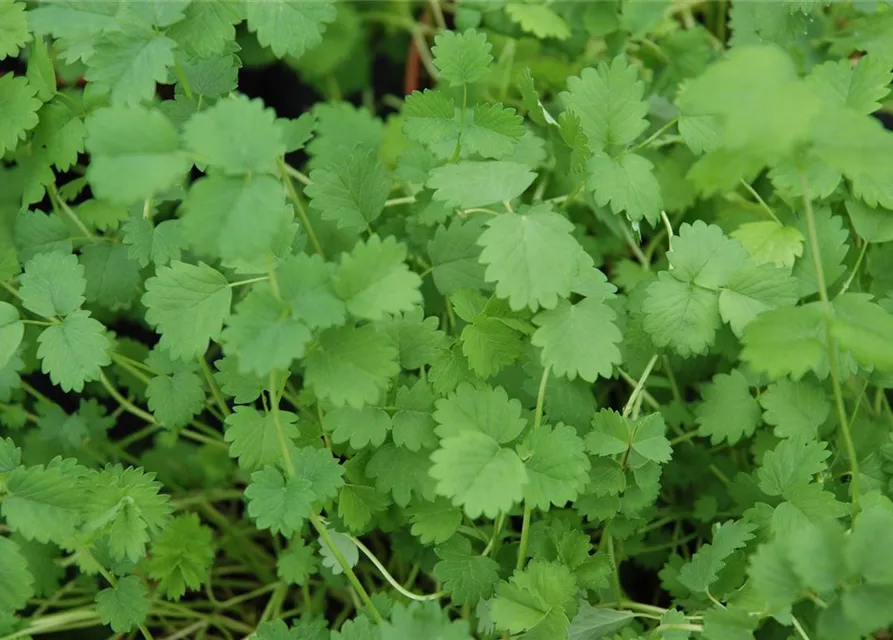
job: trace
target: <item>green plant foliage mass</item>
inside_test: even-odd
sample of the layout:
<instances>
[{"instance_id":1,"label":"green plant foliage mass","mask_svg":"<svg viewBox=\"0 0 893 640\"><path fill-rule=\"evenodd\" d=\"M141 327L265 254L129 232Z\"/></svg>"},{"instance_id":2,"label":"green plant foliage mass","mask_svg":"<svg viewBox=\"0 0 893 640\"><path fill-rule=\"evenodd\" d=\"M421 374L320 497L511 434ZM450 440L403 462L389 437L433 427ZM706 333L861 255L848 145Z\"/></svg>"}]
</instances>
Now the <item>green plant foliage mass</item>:
<instances>
[{"instance_id":1,"label":"green plant foliage mass","mask_svg":"<svg viewBox=\"0 0 893 640\"><path fill-rule=\"evenodd\" d=\"M893 7L889 2L810 0L341 0L0 0L0 640L40 638L331 640L880 640L893 637L893 156L893 101Z\"/></svg>"}]
</instances>

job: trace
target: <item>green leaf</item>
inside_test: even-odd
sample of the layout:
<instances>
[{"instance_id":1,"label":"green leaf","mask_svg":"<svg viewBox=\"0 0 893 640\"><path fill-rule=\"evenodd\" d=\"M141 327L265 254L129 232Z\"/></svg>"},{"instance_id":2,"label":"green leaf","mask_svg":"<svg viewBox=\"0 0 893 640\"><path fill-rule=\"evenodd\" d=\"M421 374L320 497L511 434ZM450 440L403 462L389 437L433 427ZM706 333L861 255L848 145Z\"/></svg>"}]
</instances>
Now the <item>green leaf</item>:
<instances>
[{"instance_id":1,"label":"green leaf","mask_svg":"<svg viewBox=\"0 0 893 640\"><path fill-rule=\"evenodd\" d=\"M334 265L326 263L317 255L301 254L297 256L289 256L277 266L277 279L281 298L289 303L294 315L312 329L321 329L343 324L346 319L346 311L344 302L338 298L334 290L333 281Z\"/></svg>"},{"instance_id":2,"label":"green leaf","mask_svg":"<svg viewBox=\"0 0 893 640\"><path fill-rule=\"evenodd\" d=\"M402 640L406 638L441 638L445 640L471 640L468 629L468 625L462 620L451 620L446 610L441 608L436 602L412 602L407 606L395 603L390 622L385 622L381 627L381 640Z\"/></svg>"},{"instance_id":3,"label":"green leaf","mask_svg":"<svg viewBox=\"0 0 893 640\"><path fill-rule=\"evenodd\" d=\"M481 247L476 243L481 234L484 221L480 219L471 219L464 221L455 218L448 227L440 226L428 244L428 250L432 265L432 276L437 289L445 295L450 295L462 288L477 288L484 284L484 266L479 261Z\"/></svg>"},{"instance_id":4,"label":"green leaf","mask_svg":"<svg viewBox=\"0 0 893 640\"><path fill-rule=\"evenodd\" d=\"M772 309L794 305L799 300L799 282L789 275L788 271L770 264L757 264L749 261L745 266L736 272L729 280L719 296L719 311L723 320L729 324L736 336L741 337L745 329L759 314Z\"/></svg>"},{"instance_id":5,"label":"green leaf","mask_svg":"<svg viewBox=\"0 0 893 640\"><path fill-rule=\"evenodd\" d=\"M880 208L870 207L859 200L847 200L845 204L851 221L856 231L866 242L873 243L890 242L893 238L893 212Z\"/></svg>"},{"instance_id":6,"label":"green leaf","mask_svg":"<svg viewBox=\"0 0 893 640\"><path fill-rule=\"evenodd\" d=\"M551 638L564 637L569 627L568 610L575 605L577 586L573 576L568 568L561 564L533 560L525 570L515 572L508 583L500 583L491 607L491 614L496 627L513 633L528 632L528 636L534 638Z\"/></svg>"},{"instance_id":7,"label":"green leaf","mask_svg":"<svg viewBox=\"0 0 893 640\"><path fill-rule=\"evenodd\" d=\"M568 91L561 94L561 98L570 109L578 115L593 150L600 150L613 146L625 146L630 144L649 127L645 117L648 111L648 106L644 99L644 85L638 78L637 68L629 64L624 56L617 56L610 64L603 62L596 68L585 68L578 77L571 77L567 79Z\"/></svg>"},{"instance_id":8,"label":"green leaf","mask_svg":"<svg viewBox=\"0 0 893 640\"><path fill-rule=\"evenodd\" d=\"M660 463L670 461L672 450L669 442L664 435L666 426L660 414L650 414L634 421L623 417L613 410L601 410L592 419L592 430L586 437L585 442L587 449L595 455L610 456L623 453L627 464L633 468L641 467L649 461Z\"/></svg>"},{"instance_id":9,"label":"green leaf","mask_svg":"<svg viewBox=\"0 0 893 640\"><path fill-rule=\"evenodd\" d=\"M679 227L678 238L674 238L672 250L667 254L668 261L673 268L673 275L680 280L693 283L707 289L715 290L726 285L734 274L747 262L748 254L739 242L726 238L721 229L715 225L708 225L700 220L691 225L685 223Z\"/></svg>"},{"instance_id":10,"label":"green leaf","mask_svg":"<svg viewBox=\"0 0 893 640\"><path fill-rule=\"evenodd\" d=\"M388 332L398 347L400 364L404 369L411 370L419 369L432 363L446 343L446 335L438 329L439 321L435 316L423 318L423 310L417 307L399 317L395 317L385 328Z\"/></svg>"},{"instance_id":11,"label":"green leaf","mask_svg":"<svg viewBox=\"0 0 893 640\"><path fill-rule=\"evenodd\" d=\"M459 130L454 101L443 93L435 90L426 89L422 91L414 91L406 97L403 112L404 119L403 132L412 140L431 145L458 136Z\"/></svg>"},{"instance_id":12,"label":"green leaf","mask_svg":"<svg viewBox=\"0 0 893 640\"><path fill-rule=\"evenodd\" d=\"M110 358L107 352L111 346L102 324L90 317L90 312L79 310L68 314L61 323L46 328L38 337L39 347L37 353L42 362L41 370L49 375L53 384L59 385L63 391L72 391L79 392L83 390L85 382L99 379L102 367L110 364Z\"/></svg>"},{"instance_id":13,"label":"green leaf","mask_svg":"<svg viewBox=\"0 0 893 640\"><path fill-rule=\"evenodd\" d=\"M300 528L309 516L314 496L310 481L304 478L292 477L286 479L278 470L271 466L267 466L251 474L251 482L245 490L248 515L255 520L259 529L270 529L273 534L280 533L287 537Z\"/></svg>"},{"instance_id":14,"label":"green leaf","mask_svg":"<svg viewBox=\"0 0 893 640\"><path fill-rule=\"evenodd\" d=\"M28 24L25 4L13 1L0 3L0 53L0 60L7 57L14 57L32 38Z\"/></svg>"},{"instance_id":15,"label":"green leaf","mask_svg":"<svg viewBox=\"0 0 893 640\"><path fill-rule=\"evenodd\" d=\"M376 514L386 510L391 503L386 496L369 486L347 483L342 487L338 500L338 515L347 528L356 533L363 533L369 526Z\"/></svg>"},{"instance_id":16,"label":"green leaf","mask_svg":"<svg viewBox=\"0 0 893 640\"><path fill-rule=\"evenodd\" d=\"M487 42L487 36L472 29L468 29L462 33L451 31L442 31L435 37L433 50L434 58L434 64L440 72L440 79L454 86L479 82L485 78L489 72L490 65L493 59L491 55L492 46Z\"/></svg>"},{"instance_id":17,"label":"green leaf","mask_svg":"<svg viewBox=\"0 0 893 640\"><path fill-rule=\"evenodd\" d=\"M0 507L10 530L18 533L28 540L35 540L43 543L52 541L61 544L67 543L82 519L78 501L82 490L79 482L83 469L56 458L47 465L13 468L5 480L7 493Z\"/></svg>"},{"instance_id":18,"label":"green leaf","mask_svg":"<svg viewBox=\"0 0 893 640\"><path fill-rule=\"evenodd\" d=\"M239 175L253 173L277 173L277 160L285 154L285 146L273 110L265 108L263 102L257 99L253 100L241 95L232 95L217 102L211 107L194 115L184 126L184 143L203 162L220 169L227 175Z\"/></svg>"},{"instance_id":19,"label":"green leaf","mask_svg":"<svg viewBox=\"0 0 893 640\"><path fill-rule=\"evenodd\" d=\"M410 271L405 262L407 253L406 247L390 236L382 240L376 235L371 235L367 241L357 243L351 253L342 255L340 266L334 278L335 291L345 302L349 312L359 318L378 320L388 315L408 311L421 302L420 286L422 281L417 274Z\"/></svg>"},{"instance_id":20,"label":"green leaf","mask_svg":"<svg viewBox=\"0 0 893 640\"><path fill-rule=\"evenodd\" d=\"M434 199L445 202L449 207L473 208L513 199L523 193L535 179L536 175L525 165L508 161L462 161L431 169L426 186L435 190Z\"/></svg>"},{"instance_id":21,"label":"green leaf","mask_svg":"<svg viewBox=\"0 0 893 640\"><path fill-rule=\"evenodd\" d=\"M277 559L277 576L289 584L303 586L307 584L310 576L317 572L318 566L318 561L311 547L306 545L301 539L293 539L286 550L280 553Z\"/></svg>"},{"instance_id":22,"label":"green leaf","mask_svg":"<svg viewBox=\"0 0 893 640\"><path fill-rule=\"evenodd\" d=\"M741 520L724 522L717 527L714 534L712 543L703 545L699 548L690 561L681 568L678 578L680 582L693 592L705 592L711 584L717 580L718 574L724 567L729 556L737 550L744 547L754 537L753 533L757 527L753 524Z\"/></svg>"},{"instance_id":23,"label":"green leaf","mask_svg":"<svg viewBox=\"0 0 893 640\"><path fill-rule=\"evenodd\" d=\"M147 403L158 423L172 429L176 429L188 425L205 407L205 392L202 386L201 378L195 373L187 371L180 371L169 375L160 375L151 379L146 388Z\"/></svg>"},{"instance_id":24,"label":"green leaf","mask_svg":"<svg viewBox=\"0 0 893 640\"><path fill-rule=\"evenodd\" d=\"M94 53L87 59L86 78L97 91L109 94L112 105L132 107L150 100L155 94L157 83L164 83L168 76L168 71L175 63L173 51L176 46L175 42L155 31L141 28L127 28L122 31L105 33L96 41Z\"/></svg>"},{"instance_id":25,"label":"green leaf","mask_svg":"<svg viewBox=\"0 0 893 640\"><path fill-rule=\"evenodd\" d=\"M516 114L514 109L503 107L501 103L489 104L476 104L463 132L461 141L464 149L473 154L477 154L483 157L497 159L511 155L516 143L526 132L522 125L522 118Z\"/></svg>"},{"instance_id":26,"label":"green leaf","mask_svg":"<svg viewBox=\"0 0 893 640\"><path fill-rule=\"evenodd\" d=\"M825 421L830 413L831 405L822 388L814 383L804 380L798 382L782 379L770 385L759 397L759 402L763 409L763 421L774 426L774 432L776 436L788 438L797 437L808 439L816 437L819 428Z\"/></svg>"},{"instance_id":27,"label":"green leaf","mask_svg":"<svg viewBox=\"0 0 893 640\"><path fill-rule=\"evenodd\" d=\"M181 598L187 590L198 590L207 578L214 556L214 548L211 528L202 525L196 514L187 514L175 517L151 547L148 565L148 575L154 580L158 581L158 587L166 598L177 600Z\"/></svg>"},{"instance_id":28,"label":"green leaf","mask_svg":"<svg viewBox=\"0 0 893 640\"><path fill-rule=\"evenodd\" d=\"M585 640L592 638L607 637L615 632L620 630L629 624L634 618L634 613L627 611L621 611L599 607L594 607L585 601L581 603L580 610L570 623L568 630L568 640Z\"/></svg>"},{"instance_id":29,"label":"green leaf","mask_svg":"<svg viewBox=\"0 0 893 640\"><path fill-rule=\"evenodd\" d=\"M586 185L593 191L596 203L600 206L610 205L615 214L625 213L630 220L637 221L644 219L654 226L659 220L663 202L658 181L654 174L652 163L640 155L633 153L626 153L616 158L602 152L596 152L590 158L588 164L589 177Z\"/></svg>"},{"instance_id":30,"label":"green leaf","mask_svg":"<svg viewBox=\"0 0 893 640\"><path fill-rule=\"evenodd\" d=\"M299 59L305 51L320 44L327 24L333 22L336 16L335 4L330 0L273 0L268 2L246 4L248 29L256 34L259 43L265 47L269 47L277 57L282 58L287 55Z\"/></svg>"},{"instance_id":31,"label":"green leaf","mask_svg":"<svg viewBox=\"0 0 893 640\"><path fill-rule=\"evenodd\" d=\"M22 341L24 334L24 325L21 320L18 309L5 302L0 302L0 368L5 367L10 361L17 351Z\"/></svg>"},{"instance_id":32,"label":"green leaf","mask_svg":"<svg viewBox=\"0 0 893 640\"><path fill-rule=\"evenodd\" d=\"M694 286L689 283L678 280L671 272L660 272L657 280L647 287L647 297L643 305L644 317L644 327L658 347L671 346L680 356L703 355L714 342L716 330L720 327L718 296L716 292Z\"/></svg>"},{"instance_id":33,"label":"green leaf","mask_svg":"<svg viewBox=\"0 0 893 640\"><path fill-rule=\"evenodd\" d=\"M806 373L819 367L826 357L827 351L824 338L824 312L820 303L816 302L794 307L789 307L772 310L762 314L746 328L742 338L743 347L740 358L756 370L765 372L774 380L789 374L795 380L799 379Z\"/></svg>"},{"instance_id":34,"label":"green leaf","mask_svg":"<svg viewBox=\"0 0 893 640\"><path fill-rule=\"evenodd\" d=\"M203 255L218 256L227 261L264 259L269 253L276 239L282 235L283 227L291 221L293 214L286 203L282 186L274 177L267 175L257 175L246 178L211 175L197 180L191 187L183 204L184 215L181 221L183 234L190 244L200 250Z\"/></svg>"},{"instance_id":35,"label":"green leaf","mask_svg":"<svg viewBox=\"0 0 893 640\"><path fill-rule=\"evenodd\" d=\"M354 230L358 233L369 228L370 223L374 221L380 216L391 189L391 182L385 169L374 152L357 150L344 159L340 159L324 168L314 169L310 174L311 184L306 187L305 192L310 199L311 206L319 211L323 219L335 222L339 228Z\"/></svg>"},{"instance_id":36,"label":"green leaf","mask_svg":"<svg viewBox=\"0 0 893 640\"><path fill-rule=\"evenodd\" d=\"M336 443L350 442L350 446L355 449L360 449L369 445L380 448L391 429L391 420L389 415L381 409L376 407L365 407L361 409L349 407L340 407L328 413L326 417L326 429L332 432L332 440Z\"/></svg>"},{"instance_id":37,"label":"green leaf","mask_svg":"<svg viewBox=\"0 0 893 640\"><path fill-rule=\"evenodd\" d=\"M519 214L505 213L487 221L487 228L477 241L483 248L479 261L486 265L485 277L487 281L496 283L496 293L501 298L507 299L511 308L516 311L528 306L532 311L542 307L548 309L556 308L559 298L569 297L574 278L583 262L589 259L582 252L579 244L571 234L573 226L567 219L556 213L547 205L539 205Z\"/></svg>"},{"instance_id":38,"label":"green leaf","mask_svg":"<svg viewBox=\"0 0 893 640\"><path fill-rule=\"evenodd\" d=\"M52 163L57 169L65 171L76 164L78 155L84 151L84 142L86 135L86 127L77 110L77 106L55 101L44 104L39 114L40 121L34 131L31 143L33 147L44 150L48 161ZM55 90L55 74L49 76Z\"/></svg>"},{"instance_id":39,"label":"green leaf","mask_svg":"<svg viewBox=\"0 0 893 640\"><path fill-rule=\"evenodd\" d=\"M770 496L786 496L792 491L810 482L814 475L821 473L827 466L825 462L830 455L825 443L797 438L790 438L781 441L775 448L765 453L761 465L756 474L760 489Z\"/></svg>"},{"instance_id":40,"label":"green leaf","mask_svg":"<svg viewBox=\"0 0 893 640\"><path fill-rule=\"evenodd\" d=\"M524 501L531 507L547 511L552 504L560 508L575 500L589 482L589 461L584 451L583 442L577 435L573 427L561 425L555 427L543 426L531 433L529 439L525 444L531 454L525 465L527 470L528 482L524 489Z\"/></svg>"},{"instance_id":41,"label":"green leaf","mask_svg":"<svg viewBox=\"0 0 893 640\"><path fill-rule=\"evenodd\" d=\"M238 406L226 417L224 440L230 444L230 456L238 458L239 467L248 471L254 471L266 466L275 466L283 460L282 446L279 435L281 426L283 436L288 440L295 440L300 434L296 426L297 416L289 411L278 411L279 427L273 413L262 415L256 409L246 406Z\"/></svg>"},{"instance_id":42,"label":"green leaf","mask_svg":"<svg viewBox=\"0 0 893 640\"><path fill-rule=\"evenodd\" d=\"M88 284L84 276L85 270L74 255L55 251L48 253L40 253L25 264L25 273L21 276L19 295L25 308L39 315L49 318L56 316L66 316L78 310L85 300L84 293Z\"/></svg>"},{"instance_id":43,"label":"green leaf","mask_svg":"<svg viewBox=\"0 0 893 640\"><path fill-rule=\"evenodd\" d=\"M229 316L232 291L223 275L205 264L193 265L174 260L169 267L159 266L156 275L145 282L146 292L141 299L146 308L146 320L161 332L161 346L169 350L174 358L191 358L204 353L210 340L219 338L224 320Z\"/></svg>"},{"instance_id":44,"label":"green leaf","mask_svg":"<svg viewBox=\"0 0 893 640\"><path fill-rule=\"evenodd\" d=\"M851 535L846 541L844 551L848 569L863 578L867 583L875 585L891 585L891 579L882 568L889 557L890 526L893 522L893 515L886 507L876 506L863 511L855 518Z\"/></svg>"},{"instance_id":45,"label":"green leaf","mask_svg":"<svg viewBox=\"0 0 893 640\"><path fill-rule=\"evenodd\" d=\"M172 123L159 111L138 107L115 106L99 109L86 118L87 133L86 148L91 157L86 176L97 198L114 203L127 204L152 198L157 192L173 187L184 176L190 165L179 149L179 135Z\"/></svg>"},{"instance_id":46,"label":"green leaf","mask_svg":"<svg viewBox=\"0 0 893 640\"><path fill-rule=\"evenodd\" d=\"M453 536L450 540L436 547L435 552L439 560L434 566L433 574L450 596L452 602L457 605L469 604L474 605L480 601L487 599L492 595L499 580L498 564L492 559L473 552L470 542L463 536Z\"/></svg>"},{"instance_id":47,"label":"green leaf","mask_svg":"<svg viewBox=\"0 0 893 640\"><path fill-rule=\"evenodd\" d=\"M252 290L237 306L234 313L230 316L221 336L226 354L234 356L241 372L261 377L267 376L274 369L287 370L294 360L303 356L311 335L309 328L291 315L288 306L273 293L265 282L263 286Z\"/></svg>"},{"instance_id":48,"label":"green leaf","mask_svg":"<svg viewBox=\"0 0 893 640\"><path fill-rule=\"evenodd\" d=\"M734 239L738 240L757 263L772 263L781 267L792 267L798 257L803 255L804 236L797 228L783 225L773 220L744 223L729 235Z\"/></svg>"},{"instance_id":49,"label":"green leaf","mask_svg":"<svg viewBox=\"0 0 893 640\"><path fill-rule=\"evenodd\" d=\"M305 361L306 382L318 398L326 399L336 406L351 406L357 408L377 402L389 384L389 380L399 372L396 349L388 338L370 325L359 327L349 326L325 330L319 338L319 347L308 355Z\"/></svg>"},{"instance_id":50,"label":"green leaf","mask_svg":"<svg viewBox=\"0 0 893 640\"><path fill-rule=\"evenodd\" d=\"M880 108L880 102L889 94L889 86L893 77L883 55L863 55L855 65L850 60L836 60L828 61L813 68L808 78L819 86L827 103L847 107L864 114L872 114Z\"/></svg>"},{"instance_id":51,"label":"green leaf","mask_svg":"<svg viewBox=\"0 0 893 640\"><path fill-rule=\"evenodd\" d=\"M822 263L822 271L828 288L844 273L845 267L843 263L848 250L847 240L849 235L840 216L833 216L828 208L820 207L814 213L816 232L819 244ZM794 264L793 274L801 281L800 292L801 297L817 293L819 289L813 254L812 250L804 252L803 256ZM801 216L799 223L800 230L804 236L808 236L808 226L805 216Z\"/></svg>"},{"instance_id":52,"label":"green leaf","mask_svg":"<svg viewBox=\"0 0 893 640\"><path fill-rule=\"evenodd\" d=\"M19 545L7 537L0 537L0 611L9 612L24 608L34 593L34 578L28 569L28 565Z\"/></svg>"},{"instance_id":53,"label":"green leaf","mask_svg":"<svg viewBox=\"0 0 893 640\"><path fill-rule=\"evenodd\" d=\"M541 39L552 38L560 40L567 40L571 35L571 29L565 20L547 5L529 4L518 2L510 2L506 7L506 13L511 20L520 26L523 31L530 33Z\"/></svg>"},{"instance_id":54,"label":"green leaf","mask_svg":"<svg viewBox=\"0 0 893 640\"><path fill-rule=\"evenodd\" d=\"M158 266L165 266L172 260L181 260L181 250L186 246L181 231L182 227L179 220L166 220L155 225L152 221L140 216L133 216L122 225L123 239L123 244L127 245L129 258L139 261L140 267L145 267L152 263Z\"/></svg>"},{"instance_id":55,"label":"green leaf","mask_svg":"<svg viewBox=\"0 0 893 640\"><path fill-rule=\"evenodd\" d=\"M120 307L128 307L137 294L141 279L138 263L130 258L128 249L122 245L91 244L86 246L81 250L80 259L87 285L84 294L87 301L112 309Z\"/></svg>"},{"instance_id":56,"label":"green leaf","mask_svg":"<svg viewBox=\"0 0 893 640\"><path fill-rule=\"evenodd\" d=\"M698 434L710 438L713 445L717 444L725 440L730 444L735 444L743 437L749 437L753 434L760 420L760 406L751 394L747 380L739 370L735 369L728 374L717 374L702 392L702 401L695 410L696 420L699 426Z\"/></svg>"},{"instance_id":57,"label":"green leaf","mask_svg":"<svg viewBox=\"0 0 893 640\"><path fill-rule=\"evenodd\" d=\"M5 115L0 123L0 156L4 155L17 147L20 140L24 140L28 131L37 126L39 121L37 113L42 104L40 100L36 98L36 89L23 77L16 77L10 72L0 78L0 110Z\"/></svg>"},{"instance_id":58,"label":"green leaf","mask_svg":"<svg viewBox=\"0 0 893 640\"><path fill-rule=\"evenodd\" d=\"M199 2L192 2L185 8L185 19L171 26L167 31L167 35L177 42L180 47L185 47L192 53L203 58L222 54L226 49L227 44L235 39L236 33L234 26L244 18L244 8L241 4L227 0L203 0Z\"/></svg>"},{"instance_id":59,"label":"green leaf","mask_svg":"<svg viewBox=\"0 0 893 640\"><path fill-rule=\"evenodd\" d=\"M115 585L99 592L96 596L96 609L104 624L108 624L116 633L125 633L129 631L135 626L143 624L148 614L150 605L148 590L138 576L126 576L119 579Z\"/></svg>"},{"instance_id":60,"label":"green leaf","mask_svg":"<svg viewBox=\"0 0 893 640\"><path fill-rule=\"evenodd\" d=\"M410 505L407 510L412 524L410 532L424 544L439 544L449 539L457 530L462 520L462 511L452 506L448 500L437 496L433 501L419 500Z\"/></svg>"},{"instance_id":61,"label":"green leaf","mask_svg":"<svg viewBox=\"0 0 893 640\"><path fill-rule=\"evenodd\" d=\"M334 498L344 483L342 476L345 470L332 455L330 451L324 448L304 447L297 449L291 449L291 458L296 471L296 477L305 479L309 482L317 502L322 502Z\"/></svg>"},{"instance_id":62,"label":"green leaf","mask_svg":"<svg viewBox=\"0 0 893 640\"><path fill-rule=\"evenodd\" d=\"M430 468L430 451L424 450L413 452L406 448L387 444L374 452L366 468L366 473L375 480L375 486L378 491L392 495L395 502L402 507L409 505L414 494L420 499L431 500L435 498L433 479L427 474Z\"/></svg>"}]
</instances>

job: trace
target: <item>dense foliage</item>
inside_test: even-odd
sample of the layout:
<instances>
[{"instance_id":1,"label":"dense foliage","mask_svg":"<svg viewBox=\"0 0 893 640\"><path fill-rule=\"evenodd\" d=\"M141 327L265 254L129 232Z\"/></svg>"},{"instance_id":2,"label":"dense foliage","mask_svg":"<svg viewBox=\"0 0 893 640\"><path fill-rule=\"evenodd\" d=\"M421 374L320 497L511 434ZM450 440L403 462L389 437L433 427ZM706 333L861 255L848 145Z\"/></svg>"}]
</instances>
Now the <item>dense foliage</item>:
<instances>
[{"instance_id":1,"label":"dense foliage","mask_svg":"<svg viewBox=\"0 0 893 640\"><path fill-rule=\"evenodd\" d=\"M893 286L893 137L881 123L893 65L893 9L885 2L633 0L595 2L242 0L0 2L0 640L63 631L76 638L256 638L262 640L663 639L748 640L889 638L893 615Z\"/></svg>"}]
</instances>

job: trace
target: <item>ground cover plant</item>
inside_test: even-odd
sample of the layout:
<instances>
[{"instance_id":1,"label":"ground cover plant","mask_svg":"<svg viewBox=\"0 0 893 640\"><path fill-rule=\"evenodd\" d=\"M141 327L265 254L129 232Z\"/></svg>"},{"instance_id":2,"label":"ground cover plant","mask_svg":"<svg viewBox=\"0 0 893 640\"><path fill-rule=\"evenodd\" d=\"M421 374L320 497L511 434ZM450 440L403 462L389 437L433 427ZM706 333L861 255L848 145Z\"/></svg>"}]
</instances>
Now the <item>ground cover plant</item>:
<instances>
[{"instance_id":1,"label":"ground cover plant","mask_svg":"<svg viewBox=\"0 0 893 640\"><path fill-rule=\"evenodd\" d=\"M0 2L0 638L255 638L262 640L664 639L888 639L893 618L893 409L893 136L883 126L893 55L893 10L886 2L629 0L600 2L207 0Z\"/></svg>"}]
</instances>

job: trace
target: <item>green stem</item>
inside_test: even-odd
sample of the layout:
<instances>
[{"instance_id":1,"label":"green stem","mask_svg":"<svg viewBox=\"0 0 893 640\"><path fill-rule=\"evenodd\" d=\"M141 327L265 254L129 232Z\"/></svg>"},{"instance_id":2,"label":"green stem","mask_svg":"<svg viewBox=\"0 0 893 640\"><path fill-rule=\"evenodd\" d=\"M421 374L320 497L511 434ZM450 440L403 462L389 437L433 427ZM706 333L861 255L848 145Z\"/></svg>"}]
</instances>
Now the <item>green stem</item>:
<instances>
[{"instance_id":1,"label":"green stem","mask_svg":"<svg viewBox=\"0 0 893 640\"><path fill-rule=\"evenodd\" d=\"M54 184L50 183L47 188L52 200L59 208L64 213L68 216L79 230L90 240L94 239L94 235L67 204L61 198Z\"/></svg>"},{"instance_id":2,"label":"green stem","mask_svg":"<svg viewBox=\"0 0 893 640\"><path fill-rule=\"evenodd\" d=\"M251 284L258 282L266 281L270 279L269 275L232 282L226 285L231 288Z\"/></svg>"},{"instance_id":3,"label":"green stem","mask_svg":"<svg viewBox=\"0 0 893 640\"><path fill-rule=\"evenodd\" d=\"M100 381L111 396L129 413L151 424L159 424L157 420L149 413L139 408L122 395L118 391L110 382L103 372L100 372Z\"/></svg>"},{"instance_id":4,"label":"green stem","mask_svg":"<svg viewBox=\"0 0 893 640\"><path fill-rule=\"evenodd\" d=\"M672 119L659 128L650 136L640 143L633 146L630 151L634 152L646 147L669 129L676 125L678 121L678 117Z\"/></svg>"},{"instance_id":5,"label":"green stem","mask_svg":"<svg viewBox=\"0 0 893 640\"><path fill-rule=\"evenodd\" d=\"M198 358L202 371L204 377L210 389L212 395L224 416L228 416L232 413L225 401L207 362L203 356L199 356Z\"/></svg>"},{"instance_id":6,"label":"green stem","mask_svg":"<svg viewBox=\"0 0 893 640\"><path fill-rule=\"evenodd\" d=\"M628 417L639 397L644 391L646 382L659 357L658 354L654 354L647 364L645 368L622 411L622 417Z\"/></svg>"},{"instance_id":7,"label":"green stem","mask_svg":"<svg viewBox=\"0 0 893 640\"><path fill-rule=\"evenodd\" d=\"M860 491L859 464L842 394L836 343L831 332L832 310L825 281L816 224L805 174L801 170L799 174L803 194L804 210L807 222L810 248L818 282L819 296L824 308L829 364L836 407L851 471L851 489L853 504L853 515L858 514L860 509Z\"/></svg>"},{"instance_id":8,"label":"green stem","mask_svg":"<svg viewBox=\"0 0 893 640\"><path fill-rule=\"evenodd\" d=\"M301 200L290 178L297 179L305 184L309 184L310 180L305 175L289 166L282 158L279 162L283 181L286 187L289 199L290 199L314 249L321 257L325 257L323 250L317 237Z\"/></svg>"},{"instance_id":9,"label":"green stem","mask_svg":"<svg viewBox=\"0 0 893 640\"><path fill-rule=\"evenodd\" d=\"M463 83L462 103L459 118L459 133L455 149L450 161L451 163L458 161L462 147L462 132L464 131L467 105L467 83Z\"/></svg>"},{"instance_id":10,"label":"green stem","mask_svg":"<svg viewBox=\"0 0 893 640\"><path fill-rule=\"evenodd\" d=\"M436 600L442 597L445 593L441 592L425 595L417 595L405 589L390 573L372 552L359 540L352 536L345 534L372 563L381 574L400 594L409 599L422 602L430 600Z\"/></svg>"},{"instance_id":11,"label":"green stem","mask_svg":"<svg viewBox=\"0 0 893 640\"><path fill-rule=\"evenodd\" d=\"M516 570L523 569L526 559L529 542L529 532L532 510L530 506L525 504L522 520L521 536L516 563ZM536 431L540 426L543 413L544 402L550 371L550 366L545 366L538 389L534 418L533 431Z\"/></svg>"},{"instance_id":12,"label":"green stem","mask_svg":"<svg viewBox=\"0 0 893 640\"><path fill-rule=\"evenodd\" d=\"M603 535L607 535L607 553L611 561L613 568L613 586L617 600L623 600L623 595L619 577L619 563L616 556L614 546L614 539L612 535L603 531Z\"/></svg>"},{"instance_id":13,"label":"green stem","mask_svg":"<svg viewBox=\"0 0 893 640\"><path fill-rule=\"evenodd\" d=\"M743 179L739 181L754 198L757 202L769 215L774 221L780 225L783 225L772 209L752 186Z\"/></svg>"}]
</instances>

